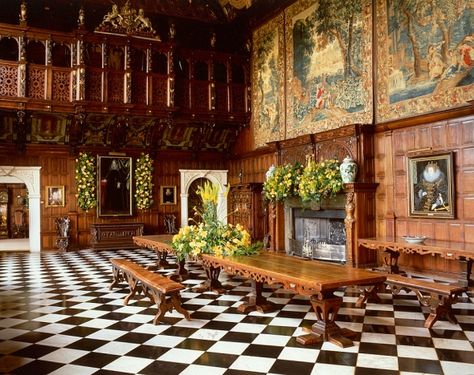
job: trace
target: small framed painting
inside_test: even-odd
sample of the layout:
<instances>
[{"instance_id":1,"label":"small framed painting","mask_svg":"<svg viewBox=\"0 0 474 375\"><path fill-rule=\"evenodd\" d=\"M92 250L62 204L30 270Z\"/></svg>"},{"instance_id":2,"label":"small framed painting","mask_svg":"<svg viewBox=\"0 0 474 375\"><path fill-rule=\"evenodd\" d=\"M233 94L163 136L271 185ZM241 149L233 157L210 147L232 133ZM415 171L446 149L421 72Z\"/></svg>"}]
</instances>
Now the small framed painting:
<instances>
[{"instance_id":1,"label":"small framed painting","mask_svg":"<svg viewBox=\"0 0 474 375\"><path fill-rule=\"evenodd\" d=\"M65 205L65 196L64 194L65 190L64 186L46 186L46 194L45 192L46 200L45 207L64 207Z\"/></svg>"},{"instance_id":2,"label":"small framed painting","mask_svg":"<svg viewBox=\"0 0 474 375\"><path fill-rule=\"evenodd\" d=\"M174 205L177 203L176 194L176 186L161 186L160 189L161 204L164 205Z\"/></svg>"},{"instance_id":3,"label":"small framed painting","mask_svg":"<svg viewBox=\"0 0 474 375\"><path fill-rule=\"evenodd\" d=\"M435 155L408 157L408 186L409 190L408 194L410 202L409 207L409 216L416 217L449 218L454 218L455 212L455 204L453 174L453 157L452 153Z\"/></svg>"}]
</instances>

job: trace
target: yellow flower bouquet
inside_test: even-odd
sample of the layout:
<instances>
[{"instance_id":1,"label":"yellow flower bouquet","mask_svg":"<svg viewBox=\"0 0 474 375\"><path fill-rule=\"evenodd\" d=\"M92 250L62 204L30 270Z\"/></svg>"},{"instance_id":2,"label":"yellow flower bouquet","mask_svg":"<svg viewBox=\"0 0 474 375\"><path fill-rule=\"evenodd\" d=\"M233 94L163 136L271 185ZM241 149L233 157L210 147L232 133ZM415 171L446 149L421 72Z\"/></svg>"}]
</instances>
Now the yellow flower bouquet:
<instances>
[{"instance_id":1,"label":"yellow flower bouquet","mask_svg":"<svg viewBox=\"0 0 474 375\"><path fill-rule=\"evenodd\" d=\"M301 164L298 163L294 164L288 164L275 167L272 165L266 174L266 179L263 185L264 196L267 201L274 202L279 202L294 196L298 196L298 188L300 176L301 176L302 168Z\"/></svg>"},{"instance_id":2,"label":"yellow flower bouquet","mask_svg":"<svg viewBox=\"0 0 474 375\"><path fill-rule=\"evenodd\" d=\"M343 187L338 160L334 159L329 159L316 162L312 156L307 156L307 161L300 178L298 187L299 195L303 203L307 203L311 201L319 202L324 198L333 198Z\"/></svg>"},{"instance_id":3,"label":"yellow flower bouquet","mask_svg":"<svg viewBox=\"0 0 474 375\"><path fill-rule=\"evenodd\" d=\"M201 198L203 203L202 210L196 212L202 220L202 222L180 228L179 232L173 237L172 244L178 259L183 259L189 256L197 257L201 254L209 254L226 256L237 255L249 255L257 253L261 247L260 243L251 243L251 238L249 233L239 224L235 225L225 224L218 220L217 213L217 205L219 189L218 186L205 182L204 186L199 188L197 192Z\"/></svg>"}]
</instances>

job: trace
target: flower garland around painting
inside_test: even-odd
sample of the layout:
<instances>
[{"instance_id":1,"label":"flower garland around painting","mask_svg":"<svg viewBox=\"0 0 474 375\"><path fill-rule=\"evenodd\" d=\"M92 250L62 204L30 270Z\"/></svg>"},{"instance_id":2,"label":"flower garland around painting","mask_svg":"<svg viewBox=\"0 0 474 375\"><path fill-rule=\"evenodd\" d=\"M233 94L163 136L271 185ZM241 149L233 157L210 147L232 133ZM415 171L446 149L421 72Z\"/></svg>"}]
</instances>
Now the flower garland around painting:
<instances>
[{"instance_id":1,"label":"flower garland around painting","mask_svg":"<svg viewBox=\"0 0 474 375\"><path fill-rule=\"evenodd\" d=\"M141 153L140 157L136 160L135 179L135 191L136 207L139 209L149 209L153 203L153 185L152 181L153 175L153 161L148 154Z\"/></svg>"},{"instance_id":2,"label":"flower garland around painting","mask_svg":"<svg viewBox=\"0 0 474 375\"><path fill-rule=\"evenodd\" d=\"M250 255L258 253L262 246L260 242L252 243L250 235L240 224L225 224L218 219L217 210L217 206L219 190L218 186L206 182L203 186L198 189L197 193L202 200L202 209L195 208L196 214L200 217L202 221L194 225L190 225L180 228L179 232L173 238L172 245L178 259L183 259L189 256L197 257L201 254L210 254L218 256Z\"/></svg>"},{"instance_id":3,"label":"flower garland around painting","mask_svg":"<svg viewBox=\"0 0 474 375\"><path fill-rule=\"evenodd\" d=\"M75 178L77 189L77 193L76 195L79 208L86 211L95 207L97 203L96 196L96 160L93 156L86 153L79 153L79 156L76 160Z\"/></svg>"}]
</instances>

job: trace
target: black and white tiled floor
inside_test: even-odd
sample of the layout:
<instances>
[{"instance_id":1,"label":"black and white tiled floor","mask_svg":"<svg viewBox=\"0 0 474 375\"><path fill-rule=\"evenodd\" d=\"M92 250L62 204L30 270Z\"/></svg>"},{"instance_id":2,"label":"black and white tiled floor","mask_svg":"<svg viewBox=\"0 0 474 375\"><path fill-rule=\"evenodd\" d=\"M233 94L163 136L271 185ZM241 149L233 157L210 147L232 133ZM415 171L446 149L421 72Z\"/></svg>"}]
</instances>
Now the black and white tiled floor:
<instances>
[{"instance_id":1,"label":"black and white tiled floor","mask_svg":"<svg viewBox=\"0 0 474 375\"><path fill-rule=\"evenodd\" d=\"M342 349L329 342L303 348L296 340L304 326L308 327L316 320L307 299L274 286L265 288L265 295L282 308L266 315L257 312L242 314L235 310L251 289L248 281L221 274L222 281L234 287L225 295L192 292L191 287L203 281L205 276L198 264L189 267L197 276L184 282L189 288L182 293L184 307L191 312L192 321L186 321L178 312L167 313L164 323L156 326L151 323L157 309L145 298L131 301L128 307L122 304L127 291L126 284L111 291L107 288L111 281L110 257L129 258L144 265L152 264L156 260L154 252L143 249L126 251L84 251L65 253L17 254L0 254L0 372L12 374L118 374L123 373L152 374L225 375L262 374L336 374L378 374L474 374L474 293L465 294L454 307L459 323L454 325L446 321L437 322L431 330L422 327L428 311L420 306L414 294L381 294L383 304L370 303L363 309L354 307L358 294L355 290L340 291L344 301L337 324L359 332L353 347Z\"/></svg>"}]
</instances>

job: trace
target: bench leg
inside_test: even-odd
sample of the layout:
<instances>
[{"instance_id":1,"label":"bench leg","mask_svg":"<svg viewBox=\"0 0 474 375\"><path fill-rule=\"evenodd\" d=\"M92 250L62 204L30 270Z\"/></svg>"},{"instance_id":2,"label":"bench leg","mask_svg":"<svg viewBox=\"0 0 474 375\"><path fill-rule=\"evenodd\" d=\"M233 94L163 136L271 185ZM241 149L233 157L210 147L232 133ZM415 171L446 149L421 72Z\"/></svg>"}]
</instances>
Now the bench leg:
<instances>
[{"instance_id":1,"label":"bench leg","mask_svg":"<svg viewBox=\"0 0 474 375\"><path fill-rule=\"evenodd\" d=\"M172 305L176 310L178 312L182 314L186 319L187 320L191 320L190 315L188 311L182 307L182 303L181 298L178 292L171 294L171 301Z\"/></svg>"},{"instance_id":2,"label":"bench leg","mask_svg":"<svg viewBox=\"0 0 474 375\"><path fill-rule=\"evenodd\" d=\"M123 280L123 276L120 269L114 266L112 267L113 275L113 282L110 284L109 289L110 290L111 290L116 286Z\"/></svg>"},{"instance_id":3,"label":"bench leg","mask_svg":"<svg viewBox=\"0 0 474 375\"><path fill-rule=\"evenodd\" d=\"M139 280L137 280L127 273L125 273L125 278L129 284L130 292L125 298L124 301L124 305L128 305L129 300L135 296L138 291L139 293L141 288L138 281Z\"/></svg>"},{"instance_id":4,"label":"bench leg","mask_svg":"<svg viewBox=\"0 0 474 375\"><path fill-rule=\"evenodd\" d=\"M427 302L420 302L426 306L430 306L431 312L424 324L425 328L431 329L435 322L442 318L447 318L449 322L453 324L457 324L458 322L453 312L452 308L452 304L456 302L458 296L439 296L435 294L431 294L431 298L423 299L429 303L425 304Z\"/></svg>"},{"instance_id":5,"label":"bench leg","mask_svg":"<svg viewBox=\"0 0 474 375\"><path fill-rule=\"evenodd\" d=\"M157 325L162 320L164 316L167 311L172 311L174 307L179 313L183 314L186 320L190 320L190 316L189 312L182 307L181 299L179 293L179 292L172 293L170 297L167 298L167 296L159 291L149 288L144 288L144 293L150 296L152 300L156 303L158 311L153 320L153 324Z\"/></svg>"}]
</instances>

